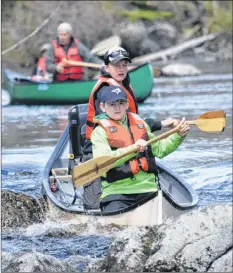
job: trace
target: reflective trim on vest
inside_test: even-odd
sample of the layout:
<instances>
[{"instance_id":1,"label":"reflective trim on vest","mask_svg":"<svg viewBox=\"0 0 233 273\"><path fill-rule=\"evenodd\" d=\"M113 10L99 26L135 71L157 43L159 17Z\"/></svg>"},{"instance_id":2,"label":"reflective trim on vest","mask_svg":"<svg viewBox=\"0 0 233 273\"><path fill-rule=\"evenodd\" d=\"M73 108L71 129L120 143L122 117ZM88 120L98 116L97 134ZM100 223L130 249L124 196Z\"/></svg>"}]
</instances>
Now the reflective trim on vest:
<instances>
[{"instance_id":1,"label":"reflective trim on vest","mask_svg":"<svg viewBox=\"0 0 233 273\"><path fill-rule=\"evenodd\" d=\"M86 133L86 138L89 139L91 138L91 134L93 130L94 122L94 118L96 114L95 103L95 101L94 103L96 93L100 90L105 83L109 85L116 85L121 87L126 92L128 101L129 101L129 111L135 113L137 113L137 106L133 96L131 95L130 91L126 89L123 85L120 84L112 78L108 78L101 76L100 76L90 95L89 99L89 103L87 116ZM93 126L89 126L92 122ZM131 86L129 87L133 90Z\"/></svg>"},{"instance_id":2,"label":"reflective trim on vest","mask_svg":"<svg viewBox=\"0 0 233 273\"><path fill-rule=\"evenodd\" d=\"M58 44L56 40L53 40L52 45L53 43L54 53L54 63L57 64L63 60L65 58L69 60L79 61L83 61L80 55L79 56L78 45L78 40L76 39L74 40L75 44L68 49L67 55L66 53L64 49L64 48L59 45ZM62 73L56 73L55 75L55 79L59 81L64 81L68 79L82 79L84 74L84 69L85 68L66 64L64 68L64 72Z\"/></svg>"},{"instance_id":3,"label":"reflective trim on vest","mask_svg":"<svg viewBox=\"0 0 233 273\"><path fill-rule=\"evenodd\" d=\"M144 122L139 116L130 112L131 113L127 113L128 118L129 122L129 127L130 131L121 125L117 121L103 119L96 122L103 128L104 128L108 137L108 141L110 146L114 149L127 147L135 142L140 139L148 140L148 136ZM156 166L154 158L153 159L148 161L146 157L145 158L145 153L139 153L136 158L129 160L130 168L130 172L123 174L126 176L123 178L129 177L139 172L140 168L144 171L149 172L156 172ZM110 171L112 177L114 174L114 169L117 170L117 168L115 168ZM152 153L148 155L148 160L152 158ZM105 122L108 121L108 123Z\"/></svg>"}]
</instances>

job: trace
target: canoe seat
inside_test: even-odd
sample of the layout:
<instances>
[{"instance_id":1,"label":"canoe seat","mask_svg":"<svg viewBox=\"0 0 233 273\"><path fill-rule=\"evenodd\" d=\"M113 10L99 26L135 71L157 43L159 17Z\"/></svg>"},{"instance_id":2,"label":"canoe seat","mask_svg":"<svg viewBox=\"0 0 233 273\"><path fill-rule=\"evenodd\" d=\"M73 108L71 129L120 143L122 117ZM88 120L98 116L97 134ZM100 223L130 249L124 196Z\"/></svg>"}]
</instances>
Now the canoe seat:
<instances>
[{"instance_id":1,"label":"canoe seat","mask_svg":"<svg viewBox=\"0 0 233 273\"><path fill-rule=\"evenodd\" d=\"M55 174L62 175L67 175L68 173L68 168L53 168L53 172L54 170Z\"/></svg>"}]
</instances>

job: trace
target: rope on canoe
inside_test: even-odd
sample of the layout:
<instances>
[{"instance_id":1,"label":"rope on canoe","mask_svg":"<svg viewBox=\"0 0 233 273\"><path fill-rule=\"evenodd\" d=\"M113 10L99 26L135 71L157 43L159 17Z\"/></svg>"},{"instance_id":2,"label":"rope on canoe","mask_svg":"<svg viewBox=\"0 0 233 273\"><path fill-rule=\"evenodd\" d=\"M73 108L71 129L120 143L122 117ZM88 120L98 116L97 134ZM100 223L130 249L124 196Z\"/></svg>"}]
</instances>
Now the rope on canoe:
<instances>
[{"instance_id":1,"label":"rope on canoe","mask_svg":"<svg viewBox=\"0 0 233 273\"><path fill-rule=\"evenodd\" d=\"M11 51L17 47L21 44L26 41L30 38L36 34L48 23L50 19L58 10L64 2L65 1L61 1L59 5L57 7L50 15L47 19L44 20L42 24L38 27L30 34L15 44L9 48L5 50L1 53L3 55Z\"/></svg>"}]
</instances>

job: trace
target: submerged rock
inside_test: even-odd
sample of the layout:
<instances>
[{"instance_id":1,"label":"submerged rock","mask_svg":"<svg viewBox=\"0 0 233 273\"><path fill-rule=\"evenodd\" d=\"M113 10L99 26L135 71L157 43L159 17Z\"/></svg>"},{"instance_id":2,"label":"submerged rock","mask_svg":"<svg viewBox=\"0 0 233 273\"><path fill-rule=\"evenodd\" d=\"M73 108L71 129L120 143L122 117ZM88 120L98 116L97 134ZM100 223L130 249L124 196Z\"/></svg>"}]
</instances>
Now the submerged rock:
<instances>
[{"instance_id":1,"label":"submerged rock","mask_svg":"<svg viewBox=\"0 0 233 273\"><path fill-rule=\"evenodd\" d=\"M202 72L198 69L192 65L179 63L174 63L176 64L170 64L166 66L165 66L161 69L162 71L162 75L167 76L185 76L196 75L200 75Z\"/></svg>"},{"instance_id":2,"label":"submerged rock","mask_svg":"<svg viewBox=\"0 0 233 273\"><path fill-rule=\"evenodd\" d=\"M74 268L70 267L67 263L63 262L52 256L43 254L38 252L33 252L35 253L26 253L22 255L16 256L9 261L7 266L4 268L4 272L77 272Z\"/></svg>"},{"instance_id":3,"label":"submerged rock","mask_svg":"<svg viewBox=\"0 0 233 273\"><path fill-rule=\"evenodd\" d=\"M8 190L2 190L1 194L2 214L1 212L2 222L2 228L7 228L26 227L34 223L38 223L43 222L45 218L45 214L47 210L47 206L46 201L42 198L38 199L25 194Z\"/></svg>"},{"instance_id":4,"label":"submerged rock","mask_svg":"<svg viewBox=\"0 0 233 273\"><path fill-rule=\"evenodd\" d=\"M1 268L4 268L5 267L9 264L10 260L14 258L14 254L13 254L9 252L2 251L1 254Z\"/></svg>"},{"instance_id":5,"label":"submerged rock","mask_svg":"<svg viewBox=\"0 0 233 273\"><path fill-rule=\"evenodd\" d=\"M232 204L219 205L208 207L203 207L183 215L175 219L168 219L164 224L150 228L144 227L137 228L137 227L128 228L120 233L111 245L107 256L96 271L119 272L169 272L173 271L186 272L232 272Z\"/></svg>"},{"instance_id":6,"label":"submerged rock","mask_svg":"<svg viewBox=\"0 0 233 273\"><path fill-rule=\"evenodd\" d=\"M78 268L79 271L84 272L97 272L96 269L97 267L98 269L103 260L103 258L93 258L89 256L73 255L64 260L67 264L74 268Z\"/></svg>"}]
</instances>

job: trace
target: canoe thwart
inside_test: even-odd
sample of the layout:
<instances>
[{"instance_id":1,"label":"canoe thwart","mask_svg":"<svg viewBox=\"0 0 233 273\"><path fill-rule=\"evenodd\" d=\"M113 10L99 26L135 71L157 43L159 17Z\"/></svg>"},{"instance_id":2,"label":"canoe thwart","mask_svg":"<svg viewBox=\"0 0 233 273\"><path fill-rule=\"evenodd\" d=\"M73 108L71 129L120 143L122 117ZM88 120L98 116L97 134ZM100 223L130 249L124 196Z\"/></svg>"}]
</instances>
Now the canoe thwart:
<instances>
[{"instance_id":1,"label":"canoe thwart","mask_svg":"<svg viewBox=\"0 0 233 273\"><path fill-rule=\"evenodd\" d=\"M53 168L54 172L57 174L68 174L68 168Z\"/></svg>"},{"instance_id":2,"label":"canoe thwart","mask_svg":"<svg viewBox=\"0 0 233 273\"><path fill-rule=\"evenodd\" d=\"M49 177L50 181L53 181L54 179L62 181L72 181L72 176L70 175L59 175L61 176L57 175L59 176L55 175L57 176L51 176Z\"/></svg>"}]
</instances>

